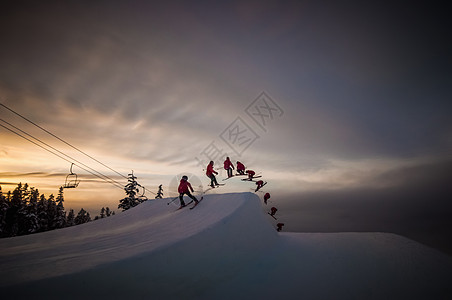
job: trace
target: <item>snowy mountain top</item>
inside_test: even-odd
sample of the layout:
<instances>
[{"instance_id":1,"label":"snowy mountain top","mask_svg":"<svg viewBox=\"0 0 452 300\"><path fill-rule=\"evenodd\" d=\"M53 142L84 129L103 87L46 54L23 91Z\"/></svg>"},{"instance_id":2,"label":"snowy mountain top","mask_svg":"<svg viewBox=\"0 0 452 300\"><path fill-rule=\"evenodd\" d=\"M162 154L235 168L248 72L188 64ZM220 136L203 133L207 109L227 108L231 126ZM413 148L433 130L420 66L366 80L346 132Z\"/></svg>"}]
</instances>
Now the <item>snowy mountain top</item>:
<instances>
[{"instance_id":1,"label":"snowy mountain top","mask_svg":"<svg viewBox=\"0 0 452 300\"><path fill-rule=\"evenodd\" d=\"M201 204L194 210L184 209L176 211L176 206L166 205L168 199L149 201L125 212L102 220L51 232L0 240L0 293L10 299L62 299L84 299L287 299L452 299L452 289L449 282L452 277L452 259L437 251L398 235L381 233L277 233L262 208L260 199L252 193L207 195Z\"/></svg>"},{"instance_id":2,"label":"snowy mountain top","mask_svg":"<svg viewBox=\"0 0 452 300\"><path fill-rule=\"evenodd\" d=\"M176 212L174 205L167 205L168 199L163 199L148 201L134 208L114 216L77 226L25 236L4 239L0 239L0 263L1 267L0 272L0 286L82 271L102 264L109 263L163 248L215 226L219 222L225 222L234 217L234 211L240 208L245 214L255 215L249 207L252 201L255 207L259 200L249 201L254 196L250 193L236 194L206 195L202 204L195 210L184 209Z\"/></svg>"}]
</instances>

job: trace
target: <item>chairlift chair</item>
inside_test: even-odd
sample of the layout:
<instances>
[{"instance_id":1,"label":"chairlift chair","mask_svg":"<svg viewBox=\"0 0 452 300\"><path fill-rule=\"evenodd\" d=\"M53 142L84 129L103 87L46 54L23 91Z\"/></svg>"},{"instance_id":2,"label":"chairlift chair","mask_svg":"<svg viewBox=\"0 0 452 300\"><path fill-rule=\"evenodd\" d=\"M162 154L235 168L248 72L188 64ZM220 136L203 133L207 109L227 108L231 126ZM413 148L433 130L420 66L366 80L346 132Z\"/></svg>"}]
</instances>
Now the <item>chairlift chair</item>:
<instances>
[{"instance_id":1,"label":"chairlift chair","mask_svg":"<svg viewBox=\"0 0 452 300\"><path fill-rule=\"evenodd\" d=\"M63 188L76 188L80 182L77 177L77 174L73 173L72 168L74 164L73 162L71 165L70 172L71 173L66 176L65 185L64 183Z\"/></svg>"}]
</instances>

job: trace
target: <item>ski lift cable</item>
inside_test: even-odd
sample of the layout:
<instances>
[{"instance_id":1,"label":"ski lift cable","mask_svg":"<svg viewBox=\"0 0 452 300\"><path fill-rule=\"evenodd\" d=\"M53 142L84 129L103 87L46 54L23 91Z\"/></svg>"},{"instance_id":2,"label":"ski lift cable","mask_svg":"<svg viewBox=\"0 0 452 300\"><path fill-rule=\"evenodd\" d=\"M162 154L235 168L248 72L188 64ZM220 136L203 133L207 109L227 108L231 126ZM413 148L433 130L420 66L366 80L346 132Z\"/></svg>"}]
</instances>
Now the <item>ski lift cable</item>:
<instances>
[{"instance_id":1,"label":"ski lift cable","mask_svg":"<svg viewBox=\"0 0 452 300\"><path fill-rule=\"evenodd\" d=\"M64 153L52 146L33 136L24 131L10 123L0 118L0 122L1 121L16 129L17 130L26 135L41 143L55 151L64 156L72 160L96 173L108 180L115 183L119 185L121 185L120 183L109 177L97 171L83 163L76 159Z\"/></svg>"},{"instance_id":2,"label":"ski lift cable","mask_svg":"<svg viewBox=\"0 0 452 300\"><path fill-rule=\"evenodd\" d=\"M2 103L0 103L0 107L1 106L15 114L30 123L47 133L57 139L76 150L81 153L100 164L105 167L109 169L122 177L127 179L127 177L111 168L106 165L88 154L72 145L44 128L32 121L13 110Z\"/></svg>"},{"instance_id":3,"label":"ski lift cable","mask_svg":"<svg viewBox=\"0 0 452 300\"><path fill-rule=\"evenodd\" d=\"M0 126L23 138L28 141L47 151L64 160L70 163L72 163L71 161L60 155L46 148L32 140L9 128L1 124L0 125ZM123 186L113 182L107 181L105 179L94 173L89 170L86 169L81 166L74 163L74 165L75 165L81 169L111 184L121 189L125 189L124 188Z\"/></svg>"}]
</instances>

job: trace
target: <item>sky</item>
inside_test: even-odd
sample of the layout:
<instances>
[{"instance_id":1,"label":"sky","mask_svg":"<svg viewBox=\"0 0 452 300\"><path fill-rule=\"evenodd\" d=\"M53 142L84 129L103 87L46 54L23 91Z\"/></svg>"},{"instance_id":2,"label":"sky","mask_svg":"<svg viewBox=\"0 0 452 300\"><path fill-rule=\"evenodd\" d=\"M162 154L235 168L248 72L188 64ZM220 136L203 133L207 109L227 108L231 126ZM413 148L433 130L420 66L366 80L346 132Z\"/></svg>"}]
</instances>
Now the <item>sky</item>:
<instances>
[{"instance_id":1,"label":"sky","mask_svg":"<svg viewBox=\"0 0 452 300\"><path fill-rule=\"evenodd\" d=\"M123 184L131 170L149 191L156 192L158 184L163 184L165 193L172 191L171 183L179 174L191 173L193 178L207 184L203 169L207 161L214 160L219 168L226 155L263 175L269 181L268 190L275 195L287 195L284 205L295 213L303 207L307 195L323 209L332 207L321 199L327 198L335 203L347 203L340 195L354 193L356 201L365 202L370 189L378 195L390 190L409 190L416 181L426 185L425 194L432 187L423 180L412 181L413 177L429 178L429 182L443 182L451 169L452 137L450 71L452 64L450 35L452 26L444 6L396 2L388 4L357 1L249 1L220 2L204 1L5 1L0 12L0 102L111 168L106 168L0 106L1 125L8 126L5 121L53 146L60 151ZM46 193L57 193L72 164L0 127L0 181L4 192L25 181ZM65 191L66 207L99 209L103 206L115 207L124 194L123 190L92 175L80 168L73 168L82 181L78 188ZM400 201L395 193L388 193L392 209L411 202L409 194ZM432 205L440 211L452 211L451 206L442 203ZM230 183L240 191L244 188L240 183Z\"/></svg>"}]
</instances>

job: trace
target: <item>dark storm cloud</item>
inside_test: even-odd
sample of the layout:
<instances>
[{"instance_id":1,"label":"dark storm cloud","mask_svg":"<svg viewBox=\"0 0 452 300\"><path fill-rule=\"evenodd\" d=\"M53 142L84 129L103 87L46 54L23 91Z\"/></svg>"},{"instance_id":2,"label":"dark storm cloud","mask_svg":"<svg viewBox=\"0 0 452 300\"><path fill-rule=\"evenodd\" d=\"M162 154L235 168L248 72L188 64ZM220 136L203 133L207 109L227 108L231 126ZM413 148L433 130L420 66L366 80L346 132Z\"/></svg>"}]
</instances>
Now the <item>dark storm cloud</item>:
<instances>
[{"instance_id":1,"label":"dark storm cloud","mask_svg":"<svg viewBox=\"0 0 452 300\"><path fill-rule=\"evenodd\" d=\"M271 168L312 169L326 168L330 159L349 160L383 158L414 158L426 156L443 156L452 145L452 126L449 115L452 107L449 79L451 41L445 37L450 36L450 19L443 7L418 4L404 5L400 2L386 3L293 1L237 1L218 3L208 1L184 2L126 1L42 1L26 4L11 1L1 10L0 31L3 41L0 51L0 89L3 97L29 114L64 131L64 136L76 136L78 140L94 141L108 149L115 149L118 141L122 141L121 154L131 154L138 159L153 157L160 162L168 159L175 163L191 159L226 128L262 90L268 90L285 110L284 116L252 148Z\"/></svg>"},{"instance_id":2,"label":"dark storm cloud","mask_svg":"<svg viewBox=\"0 0 452 300\"><path fill-rule=\"evenodd\" d=\"M371 231L391 232L404 235L452 254L452 218L452 188L450 181L452 170L452 159L444 161L438 161L410 167L401 168L379 174L369 181L369 187L365 188L341 189L308 192L290 196L278 206L282 214L281 219L286 220L288 230L312 232Z\"/></svg>"}]
</instances>

